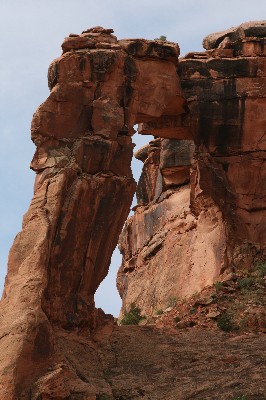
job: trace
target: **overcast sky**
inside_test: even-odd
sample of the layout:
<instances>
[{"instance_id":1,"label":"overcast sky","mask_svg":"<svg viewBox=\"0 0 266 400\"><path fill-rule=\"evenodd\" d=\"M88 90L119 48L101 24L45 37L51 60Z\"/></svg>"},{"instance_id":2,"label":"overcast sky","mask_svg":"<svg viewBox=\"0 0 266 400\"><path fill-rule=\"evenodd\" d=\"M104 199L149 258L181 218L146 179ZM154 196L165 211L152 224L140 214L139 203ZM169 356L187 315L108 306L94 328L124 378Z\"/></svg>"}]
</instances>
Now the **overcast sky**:
<instances>
[{"instance_id":1,"label":"overcast sky","mask_svg":"<svg viewBox=\"0 0 266 400\"><path fill-rule=\"evenodd\" d=\"M135 37L153 39L161 35L166 35L168 40L178 42L183 55L189 51L200 51L202 40L207 34L234 26L246 21L266 19L266 0L133 0L0 0L0 82L1 86L0 99L0 133L1 137L0 158L1 184L0 211L0 293L2 290L7 262L8 251L16 234L20 231L22 218L27 209L32 196L34 175L28 167L34 151L34 147L30 140L30 124L33 112L48 97L47 78L47 69L51 61L60 55L62 39L70 33L79 33L86 28L98 25L114 29L118 38ZM113 314L118 316L120 305L120 300L115 287L115 276L120 263L119 251L115 251L110 273L101 286L96 296L96 305ZM137 147L146 142L148 138L136 136ZM141 167L134 163L133 171L137 177Z\"/></svg>"}]
</instances>

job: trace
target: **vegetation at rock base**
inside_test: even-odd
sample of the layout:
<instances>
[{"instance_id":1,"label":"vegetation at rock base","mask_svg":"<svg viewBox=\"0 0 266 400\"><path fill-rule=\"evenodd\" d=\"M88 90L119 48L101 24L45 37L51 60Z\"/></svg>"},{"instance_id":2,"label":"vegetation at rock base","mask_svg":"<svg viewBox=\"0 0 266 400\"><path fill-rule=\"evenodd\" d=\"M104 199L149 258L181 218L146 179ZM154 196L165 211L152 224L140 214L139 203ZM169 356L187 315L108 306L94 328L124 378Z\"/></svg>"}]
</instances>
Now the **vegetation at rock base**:
<instances>
[{"instance_id":1,"label":"vegetation at rock base","mask_svg":"<svg viewBox=\"0 0 266 400\"><path fill-rule=\"evenodd\" d=\"M170 296L167 301L167 308L172 307L174 307L177 303L178 300L177 297L174 296Z\"/></svg>"},{"instance_id":2,"label":"vegetation at rock base","mask_svg":"<svg viewBox=\"0 0 266 400\"><path fill-rule=\"evenodd\" d=\"M256 266L256 270L259 277L261 277L261 278L266 276L266 262L260 262L262 263L258 263Z\"/></svg>"},{"instance_id":3,"label":"vegetation at rock base","mask_svg":"<svg viewBox=\"0 0 266 400\"><path fill-rule=\"evenodd\" d=\"M105 394L101 394L103 395L96 395L96 400L110 400L110 396Z\"/></svg>"},{"instance_id":4,"label":"vegetation at rock base","mask_svg":"<svg viewBox=\"0 0 266 400\"><path fill-rule=\"evenodd\" d=\"M219 281L218 281L214 283L214 286L217 291L222 290L223 286L223 283Z\"/></svg>"},{"instance_id":5,"label":"vegetation at rock base","mask_svg":"<svg viewBox=\"0 0 266 400\"><path fill-rule=\"evenodd\" d=\"M217 319L217 326L222 330L226 332L229 332L233 330L234 329L233 320L232 322L232 317L227 313L222 313Z\"/></svg>"},{"instance_id":6,"label":"vegetation at rock base","mask_svg":"<svg viewBox=\"0 0 266 400\"><path fill-rule=\"evenodd\" d=\"M137 307L134 303L132 304L131 305L130 310L127 312L125 312L124 316L120 323L122 325L138 325L142 320L146 319L146 317L141 315L141 311L139 307Z\"/></svg>"},{"instance_id":7,"label":"vegetation at rock base","mask_svg":"<svg viewBox=\"0 0 266 400\"><path fill-rule=\"evenodd\" d=\"M250 276L248 276L238 280L238 284L240 289L242 290L245 289L250 289L252 285L253 287L254 282L254 278Z\"/></svg>"},{"instance_id":8,"label":"vegetation at rock base","mask_svg":"<svg viewBox=\"0 0 266 400\"><path fill-rule=\"evenodd\" d=\"M223 281L217 281L211 286L204 288L200 293L196 293L189 298L185 299L179 299L172 296L167 299L165 306L167 307L162 314L155 312L153 316L146 322L149 324L154 324L159 327L170 326L174 328L183 329L195 326L221 330L225 332L238 334L243 331L266 332L266 263L264 259L260 259L259 261L255 261L251 267L229 274L227 280Z\"/></svg>"}]
</instances>

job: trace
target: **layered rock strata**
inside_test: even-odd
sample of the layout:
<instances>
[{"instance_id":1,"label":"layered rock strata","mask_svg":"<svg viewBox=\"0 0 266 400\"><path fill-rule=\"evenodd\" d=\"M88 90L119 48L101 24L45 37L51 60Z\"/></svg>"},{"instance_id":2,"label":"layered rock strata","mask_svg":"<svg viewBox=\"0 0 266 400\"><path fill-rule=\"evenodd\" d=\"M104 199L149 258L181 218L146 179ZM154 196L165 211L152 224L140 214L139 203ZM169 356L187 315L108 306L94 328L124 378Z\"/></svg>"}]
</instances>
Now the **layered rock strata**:
<instances>
[{"instance_id":1,"label":"layered rock strata","mask_svg":"<svg viewBox=\"0 0 266 400\"><path fill-rule=\"evenodd\" d=\"M174 302L176 297L185 297L223 277L232 269L247 266L257 257L262 257L265 246L265 104L265 22L248 24L208 37L205 41L206 53L189 53L178 65L179 47L174 43L133 39L118 41L112 30L97 27L84 31L81 35L70 34L63 44L63 55L54 61L49 68L48 78L51 94L35 113L32 124L32 138L37 148L31 166L36 173L35 192L29 210L24 218L22 232L18 234L11 249L4 293L0 305L0 400L89 400L133 398L213 398L221 395L216 375L208 384L202 373L202 360L213 360L211 371L219 371L220 362L233 363L233 378L219 374L219 382L224 388L225 396L241 394L236 387L244 388L249 393L261 395L262 370L254 364L254 350L261 357L261 346L247 341L242 353L234 341L224 345L224 335L206 336L195 330L186 338L175 338L176 334L162 334L163 340L152 327L134 329L114 326L114 321L94 307L94 293L108 271L110 258L129 210L135 187L130 168L133 147L131 139L134 124L138 123L141 134L152 133L157 138L136 154L144 163L143 173L137 188L138 205L133 216L127 222L120 240L123 262L117 283L123 300L123 312L133 301L149 314L158 308ZM211 348L220 351L221 345L229 358L219 360L215 351L206 359L207 350ZM204 343L204 357L199 349L198 342ZM231 353L237 353L237 365L232 360ZM247 378L243 383L243 366L246 359L245 370ZM246 356L251 344L253 357ZM197 365L191 373L191 361ZM182 379L176 378L177 367Z\"/></svg>"},{"instance_id":2,"label":"layered rock strata","mask_svg":"<svg viewBox=\"0 0 266 400\"><path fill-rule=\"evenodd\" d=\"M266 236L265 206L266 202L266 166L265 161L266 139L266 61L264 48L266 39L266 22L244 23L236 28L217 34L211 35L204 39L203 43L207 51L203 53L189 54L180 62L179 69L183 92L187 99L190 112L185 124L189 126L195 139L197 156L197 167L193 178L192 197L192 206L197 210L197 200L202 194L210 196L221 209L227 224L228 246L233 245L229 254L231 263L238 263L234 259L235 246L245 242L262 249L265 248Z\"/></svg>"},{"instance_id":3,"label":"layered rock strata","mask_svg":"<svg viewBox=\"0 0 266 400\"><path fill-rule=\"evenodd\" d=\"M235 28L207 36L203 42L206 51L187 54L180 62L178 68L182 88L190 112L177 116L140 124L139 131L161 137L168 133L180 140L156 140L135 155L145 163L137 189L138 203L134 215L128 219L120 239L120 247L123 257L117 280L117 285L123 301L122 313L135 303L148 315L159 309L166 308L174 299L187 297L216 281L226 279L233 270L248 268L255 263L266 258L266 221L265 217L266 191L266 165L265 161L266 139L266 62L265 53L266 21L245 23ZM191 164L190 185L184 185L189 175L188 167L184 161L183 177L179 169L184 159L181 142L193 137L195 145L194 160Z\"/></svg>"},{"instance_id":4,"label":"layered rock strata","mask_svg":"<svg viewBox=\"0 0 266 400\"><path fill-rule=\"evenodd\" d=\"M135 156L144 161L143 171L137 187L137 195L138 205L133 216L128 219L119 240L119 247L123 257L123 261L118 273L117 286L123 302L122 314L135 302L145 315L152 315L154 311L168 308L179 298L189 296L218 280L226 267L226 234L221 211L210 199L207 207L197 216L190 210L190 168L193 161L194 143L188 140L157 139L138 151Z\"/></svg>"},{"instance_id":5,"label":"layered rock strata","mask_svg":"<svg viewBox=\"0 0 266 400\"><path fill-rule=\"evenodd\" d=\"M71 34L63 43L63 55L51 63L48 74L48 80L51 94L35 113L32 122L32 138L37 148L30 167L36 172L34 196L28 211L24 217L22 231L18 234L10 251L8 271L0 309L0 399L95 399L97 390L79 376L60 348L59 332L74 332L88 336L90 331L101 323L101 314L94 307L94 293L108 272L111 256L128 213L135 189L135 184L130 168L133 146L131 138L134 124L158 118L163 115L178 115L184 113L184 101L176 68L179 52L178 45L166 42L138 40L117 40L110 30L97 27L85 31L80 35ZM61 385L62 389L60 393L53 388Z\"/></svg>"}]
</instances>

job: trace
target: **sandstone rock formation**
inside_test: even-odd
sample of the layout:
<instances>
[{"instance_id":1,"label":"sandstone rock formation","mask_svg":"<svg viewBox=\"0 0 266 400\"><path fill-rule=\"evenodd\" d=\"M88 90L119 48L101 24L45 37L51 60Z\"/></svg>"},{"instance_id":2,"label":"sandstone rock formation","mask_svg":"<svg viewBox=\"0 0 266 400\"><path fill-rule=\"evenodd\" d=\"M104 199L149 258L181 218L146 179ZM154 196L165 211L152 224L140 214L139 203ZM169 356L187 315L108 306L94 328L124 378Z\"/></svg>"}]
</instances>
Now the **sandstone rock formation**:
<instances>
[{"instance_id":1,"label":"sandstone rock formation","mask_svg":"<svg viewBox=\"0 0 266 400\"><path fill-rule=\"evenodd\" d=\"M196 208L197 200L200 196L200 192L211 197L222 211L227 224L228 246L233 245L229 253L230 262L235 263L235 246L245 241L260 248L265 248L266 237L265 212L266 180L265 155L266 145L266 109L265 105L266 89L266 62L264 48L266 32L266 21L255 23L246 23L232 30L234 34L226 32L218 34L220 39L213 43L211 35L204 40L205 47L209 49L205 53L186 56L180 63L179 74L181 78L183 91L188 101L190 112L187 122L194 136L197 148L197 171L195 175L192 190L193 194L192 205Z\"/></svg>"},{"instance_id":2,"label":"sandstone rock formation","mask_svg":"<svg viewBox=\"0 0 266 400\"><path fill-rule=\"evenodd\" d=\"M207 51L200 53L190 53L180 60L178 68L182 89L187 101L189 112L173 118L162 117L158 120L141 124L139 132L153 134L157 137L164 137L166 133L180 140L156 140L135 155L145 163L137 189L138 203L135 213L127 222L120 238L120 247L123 257L117 280L117 285L123 301L122 315L134 302L148 316L157 309L166 308L174 299L186 297L217 281L226 279L232 271L250 267L256 260L266 259L266 221L265 217L266 191L266 165L265 161L266 139L266 66L265 49L266 21L243 24L239 27L208 36L203 42ZM195 146L194 160L191 164L190 185L183 185L189 181L188 167L180 143L190 138L194 138Z\"/></svg>"},{"instance_id":3,"label":"sandstone rock formation","mask_svg":"<svg viewBox=\"0 0 266 400\"><path fill-rule=\"evenodd\" d=\"M123 261L118 280L124 311L131 302L136 302L148 313L177 296L186 296L224 276L233 268L249 264L252 257L261 257L265 248L265 161L265 62L264 51L265 23L254 23L205 40L207 51L203 53L191 53L178 64L179 48L175 43L135 39L117 40L112 30L97 27L84 31L81 35L71 34L62 44L63 54L50 65L48 77L51 94L35 113L32 122L32 138L37 148L31 166L36 173L34 197L10 252L7 278L0 306L0 400L92 400L152 398L179 399L192 398L203 399L223 398L217 390L217 379L213 377L208 383L202 382L203 376L194 382L202 368L198 343L202 342L204 353L211 342L211 371L220 370L224 359L217 358L225 336L210 333L208 338L196 331L176 339L176 332L163 332L162 336L152 327L134 329L116 326L112 318L95 309L94 293L108 271L110 258L128 214L135 188L130 166L133 149L131 137L138 122L141 134L152 133L157 138L136 153L144 163L143 173L137 188L138 205L135 214L127 222L120 240ZM242 352L233 340L223 347L228 359L237 352L242 369L233 361L231 377L226 370L218 379L226 396L239 393L238 386L261 393L265 388L257 386L265 372L246 355L249 345L262 363L263 353L257 343L246 338ZM195 362L195 371L186 364L188 348L190 364ZM243 367L248 378L244 383L241 379ZM249 252L241 253L243 244L249 248Z\"/></svg>"},{"instance_id":4,"label":"sandstone rock formation","mask_svg":"<svg viewBox=\"0 0 266 400\"><path fill-rule=\"evenodd\" d=\"M27 399L74 398L95 399L96 389L81 379L73 369L60 349L54 329L83 333L87 337L92 329L101 323L101 317L94 305L94 293L108 272L111 256L132 202L135 186L130 167L133 146L131 138L134 124L163 116L184 114L185 101L181 93L180 82L176 71L179 49L176 44L157 41L133 40L117 41L111 30L97 27L85 31L80 35L71 34L62 45L63 55L54 61L49 68L48 79L51 94L35 113L32 122L32 138L37 148L30 167L37 173L34 196L29 209L23 220L23 230L17 236L10 252L8 270L0 311L0 362L1 368L0 400ZM64 390L60 393L54 388L64 385ZM84 395L73 394L72 386Z\"/></svg>"},{"instance_id":5,"label":"sandstone rock formation","mask_svg":"<svg viewBox=\"0 0 266 400\"><path fill-rule=\"evenodd\" d=\"M190 211L190 168L192 161L194 146L193 141L185 140L158 139L149 144L146 151L142 148L135 156L141 158L146 154L142 175L138 184L137 193L138 206L133 216L128 219L120 237L119 246L123 256L123 262L118 273L117 284L123 303L122 313L130 308L131 303L137 304L145 315L152 315L155 310L164 309L172 305L177 298L189 296L218 280L226 266L226 234L221 210L209 199L208 208L202 209L198 217Z\"/></svg>"}]
</instances>

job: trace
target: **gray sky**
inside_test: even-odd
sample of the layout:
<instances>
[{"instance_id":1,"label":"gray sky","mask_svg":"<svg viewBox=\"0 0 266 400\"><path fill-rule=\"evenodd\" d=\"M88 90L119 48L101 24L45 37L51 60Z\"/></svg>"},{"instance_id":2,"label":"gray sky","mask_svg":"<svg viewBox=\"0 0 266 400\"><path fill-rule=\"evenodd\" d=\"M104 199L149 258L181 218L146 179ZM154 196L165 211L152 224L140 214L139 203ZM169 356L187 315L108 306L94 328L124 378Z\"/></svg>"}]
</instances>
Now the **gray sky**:
<instances>
[{"instance_id":1,"label":"gray sky","mask_svg":"<svg viewBox=\"0 0 266 400\"><path fill-rule=\"evenodd\" d=\"M0 80L1 84L0 101L0 135L1 139L0 156L1 186L0 209L0 293L2 289L6 268L8 251L16 234L20 231L22 218L31 200L34 175L28 167L34 151L34 147L30 140L30 124L33 112L48 97L47 78L47 70L50 62L61 54L61 44L64 37L71 33L79 33L86 28L98 25L114 29L118 38L135 37L151 39L165 34L168 40L178 42L183 55L189 51L200 51L202 40L207 34L234 26L246 21L266 19L266 0L260 0L136 0L132 1L122 0L0 0ZM102 284L96 296L96 305L113 314L118 316L120 305L120 300L115 287L115 276L120 263L119 251L115 251L109 275ZM147 142L147 138L134 136L138 147ZM135 161L133 167L135 178L139 175L141 166Z\"/></svg>"}]
</instances>

